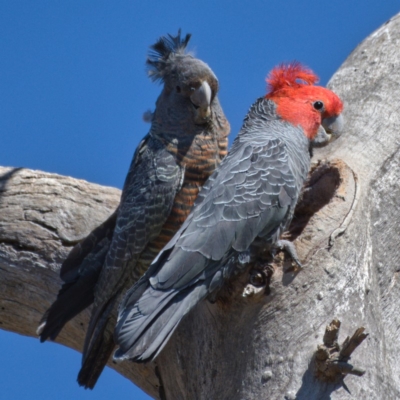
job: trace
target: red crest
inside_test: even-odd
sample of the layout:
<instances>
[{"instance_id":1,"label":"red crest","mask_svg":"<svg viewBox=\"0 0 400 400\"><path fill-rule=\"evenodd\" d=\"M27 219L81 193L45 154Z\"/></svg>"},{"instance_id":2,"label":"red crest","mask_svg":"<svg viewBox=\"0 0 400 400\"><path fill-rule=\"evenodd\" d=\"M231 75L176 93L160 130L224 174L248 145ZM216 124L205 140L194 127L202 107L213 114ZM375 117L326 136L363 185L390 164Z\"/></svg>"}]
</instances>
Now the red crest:
<instances>
[{"instance_id":1,"label":"red crest","mask_svg":"<svg viewBox=\"0 0 400 400\"><path fill-rule=\"evenodd\" d=\"M268 76L266 80L267 84L268 93L271 94L280 90L288 88L296 88L305 85L312 85L318 82L319 78L312 70L304 66L300 63L296 61L286 64L281 64L273 69Z\"/></svg>"}]
</instances>

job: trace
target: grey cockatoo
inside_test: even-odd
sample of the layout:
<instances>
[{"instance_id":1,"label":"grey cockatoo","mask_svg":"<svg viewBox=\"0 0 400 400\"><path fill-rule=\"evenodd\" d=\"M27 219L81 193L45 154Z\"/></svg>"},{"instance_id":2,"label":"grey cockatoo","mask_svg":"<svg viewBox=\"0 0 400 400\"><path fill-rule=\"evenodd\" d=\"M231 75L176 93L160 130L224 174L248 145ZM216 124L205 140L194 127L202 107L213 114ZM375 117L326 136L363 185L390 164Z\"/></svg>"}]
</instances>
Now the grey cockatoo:
<instances>
[{"instance_id":1,"label":"grey cockatoo","mask_svg":"<svg viewBox=\"0 0 400 400\"><path fill-rule=\"evenodd\" d=\"M82 367L78 377L78 383L86 387L93 388L114 348L113 333L116 321L118 303L122 294L144 273L153 259L179 228L188 215L200 189L227 152L227 137L231 129L218 101L218 80L208 65L185 51L191 35L181 39L180 32L175 36L161 37L152 47L147 63L152 80L162 82L163 89L157 101L155 110L151 116L151 128L137 148L127 175L118 209L107 221L73 249L61 268L61 278L65 281L56 300L44 316L38 329L41 341L55 338L68 320L93 303L93 309L83 351Z\"/></svg>"}]
</instances>

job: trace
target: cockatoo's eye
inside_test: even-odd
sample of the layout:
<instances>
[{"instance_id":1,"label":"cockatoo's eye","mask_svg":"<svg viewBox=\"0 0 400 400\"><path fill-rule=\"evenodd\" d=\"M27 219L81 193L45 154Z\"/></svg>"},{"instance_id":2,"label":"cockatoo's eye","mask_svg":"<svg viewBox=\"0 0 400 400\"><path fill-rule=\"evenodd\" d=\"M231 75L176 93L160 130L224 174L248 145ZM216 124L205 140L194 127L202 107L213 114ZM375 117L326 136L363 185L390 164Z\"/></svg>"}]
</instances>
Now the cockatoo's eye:
<instances>
[{"instance_id":1,"label":"cockatoo's eye","mask_svg":"<svg viewBox=\"0 0 400 400\"><path fill-rule=\"evenodd\" d=\"M324 103L321 101L315 101L313 104L313 106L316 110L321 111L324 109Z\"/></svg>"},{"instance_id":2,"label":"cockatoo's eye","mask_svg":"<svg viewBox=\"0 0 400 400\"><path fill-rule=\"evenodd\" d=\"M179 93L181 92L181 87L180 86L176 86L176 92Z\"/></svg>"}]
</instances>

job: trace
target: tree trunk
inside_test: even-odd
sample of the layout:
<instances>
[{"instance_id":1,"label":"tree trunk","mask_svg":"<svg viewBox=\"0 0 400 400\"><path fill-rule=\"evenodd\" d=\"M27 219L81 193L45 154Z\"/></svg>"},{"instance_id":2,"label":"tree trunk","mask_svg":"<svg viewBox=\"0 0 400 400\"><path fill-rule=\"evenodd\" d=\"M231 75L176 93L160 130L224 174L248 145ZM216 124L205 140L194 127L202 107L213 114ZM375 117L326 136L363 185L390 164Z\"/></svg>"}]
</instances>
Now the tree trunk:
<instances>
[{"instance_id":1,"label":"tree trunk","mask_svg":"<svg viewBox=\"0 0 400 400\"><path fill-rule=\"evenodd\" d=\"M201 302L184 320L156 362L144 365L127 362L112 366L154 397L163 399L347 399L350 392L355 399L400 399L400 339L398 332L400 325L400 245L400 190L398 180L400 173L400 18L399 14L374 33L355 49L332 79L329 85L345 102L346 131L339 140L315 155L314 159L329 159L315 165L289 234L295 243L304 266L303 270L293 270L284 259L278 260L269 272L254 280L260 266L234 280L215 303ZM74 244L110 214L118 203L119 191L60 176L33 171L2 168L0 172L0 327L33 337L42 314L54 299L60 285L58 274L60 262ZM329 376L317 372L316 349L326 341L325 328L336 316L341 322L340 342L363 325L369 336L352 355L352 362L367 372L362 376ZM89 315L87 310L67 325L58 338L59 343L81 350ZM346 356L335 366L348 362Z\"/></svg>"}]
</instances>

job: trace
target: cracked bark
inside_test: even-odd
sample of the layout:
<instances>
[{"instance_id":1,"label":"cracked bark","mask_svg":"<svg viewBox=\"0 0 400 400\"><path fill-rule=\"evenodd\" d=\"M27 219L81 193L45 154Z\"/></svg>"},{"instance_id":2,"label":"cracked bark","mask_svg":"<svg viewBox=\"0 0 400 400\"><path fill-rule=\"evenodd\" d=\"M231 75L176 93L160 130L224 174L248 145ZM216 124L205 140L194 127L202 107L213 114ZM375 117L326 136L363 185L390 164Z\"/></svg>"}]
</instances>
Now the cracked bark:
<instances>
[{"instance_id":1,"label":"cracked bark","mask_svg":"<svg viewBox=\"0 0 400 400\"><path fill-rule=\"evenodd\" d=\"M346 131L341 139L328 148L316 152L314 160L327 158L331 161L317 164L288 236L295 241L304 270L292 270L282 256L275 265L267 296L255 290L253 295L241 296L249 280L246 274L235 279L223 301L200 303L183 322L155 363L140 365L127 362L112 366L155 398L178 399L346 399L350 394L359 399L400 398L400 339L397 333L400 326L400 282L398 278L400 269L400 190L398 180L400 173L400 99L400 16L396 16L375 32L356 48L332 79L330 85L345 101ZM1 168L0 173L0 327L33 337L39 318L55 297L60 284L57 272L61 261L73 244L106 218L117 207L119 191L60 176L34 171ZM341 335L351 337L357 327L364 326L369 335L352 356L352 363L366 370L364 377L349 376L338 382L324 382L316 378L313 357L324 336L325 328L335 316L341 321ZM79 350L82 344L89 313L84 312L68 324L59 337L59 342Z\"/></svg>"}]
</instances>

